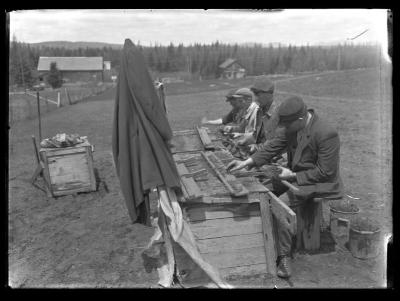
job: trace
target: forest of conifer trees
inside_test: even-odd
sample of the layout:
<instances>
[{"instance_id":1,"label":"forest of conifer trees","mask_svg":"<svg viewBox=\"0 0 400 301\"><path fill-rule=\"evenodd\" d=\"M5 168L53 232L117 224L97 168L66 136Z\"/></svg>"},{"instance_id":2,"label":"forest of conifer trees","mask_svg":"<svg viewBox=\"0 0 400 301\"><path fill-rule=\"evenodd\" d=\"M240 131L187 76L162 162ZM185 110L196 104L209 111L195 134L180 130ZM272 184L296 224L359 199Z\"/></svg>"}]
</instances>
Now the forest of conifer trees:
<instances>
[{"instance_id":1,"label":"forest of conifer trees","mask_svg":"<svg viewBox=\"0 0 400 301\"><path fill-rule=\"evenodd\" d=\"M247 75L294 73L312 71L342 70L349 69L376 67L379 63L381 47L376 44L345 44L330 46L318 46L268 45L254 44L250 45L226 44L217 42L210 44L197 44L186 46L182 44L163 46L159 45L145 46L137 45L142 51L151 71L160 73L186 72L190 74L200 76L205 79L219 77L221 70L217 67L228 58L235 58L246 70ZM29 44L19 42L14 39L10 42L9 63L9 85L31 84L35 82L35 72L40 56L102 56L104 60L110 61L113 69L118 72L120 61L121 49L113 47L91 48L81 48L71 49L64 47L33 46Z\"/></svg>"}]
</instances>

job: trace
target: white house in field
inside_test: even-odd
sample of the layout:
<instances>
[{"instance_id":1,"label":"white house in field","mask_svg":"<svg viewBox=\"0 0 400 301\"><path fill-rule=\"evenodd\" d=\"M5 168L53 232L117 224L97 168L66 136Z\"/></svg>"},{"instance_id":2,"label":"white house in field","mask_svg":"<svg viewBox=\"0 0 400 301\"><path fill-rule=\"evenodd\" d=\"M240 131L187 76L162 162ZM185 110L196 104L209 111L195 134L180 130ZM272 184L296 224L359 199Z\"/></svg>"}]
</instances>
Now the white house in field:
<instances>
[{"instance_id":1,"label":"white house in field","mask_svg":"<svg viewBox=\"0 0 400 301\"><path fill-rule=\"evenodd\" d=\"M242 78L246 76L246 71L244 67L238 63L236 59L230 58L226 59L223 63L218 66L221 70L221 77L224 78L229 79Z\"/></svg>"}]
</instances>

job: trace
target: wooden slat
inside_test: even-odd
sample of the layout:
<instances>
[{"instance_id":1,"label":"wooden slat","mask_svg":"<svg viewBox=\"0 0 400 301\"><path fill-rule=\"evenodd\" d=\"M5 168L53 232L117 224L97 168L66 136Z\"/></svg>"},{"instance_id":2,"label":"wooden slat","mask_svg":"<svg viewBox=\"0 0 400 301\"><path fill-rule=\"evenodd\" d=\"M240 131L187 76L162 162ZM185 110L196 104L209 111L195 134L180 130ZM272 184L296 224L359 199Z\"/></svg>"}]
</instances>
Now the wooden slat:
<instances>
[{"instance_id":1,"label":"wooden slat","mask_svg":"<svg viewBox=\"0 0 400 301\"><path fill-rule=\"evenodd\" d=\"M275 276L276 274L276 261L275 242L273 225L272 216L270 208L269 198L265 194L261 194L260 197L261 198L260 203L260 207L262 223L263 236L265 256L266 256L267 268L268 273Z\"/></svg>"},{"instance_id":2,"label":"wooden slat","mask_svg":"<svg viewBox=\"0 0 400 301\"><path fill-rule=\"evenodd\" d=\"M211 196L203 196L201 200L198 200L198 202L206 204L222 204L227 203L231 204L250 203L258 203L260 199L255 198L243 197L232 198L228 197L223 197L215 196L217 197Z\"/></svg>"},{"instance_id":3,"label":"wooden slat","mask_svg":"<svg viewBox=\"0 0 400 301\"><path fill-rule=\"evenodd\" d=\"M205 220L221 218L233 217L242 216L260 216L259 206L255 203L251 204L243 204L241 205L237 204L233 206L228 206L231 204L216 206L210 206L186 209L188 220L190 222Z\"/></svg>"},{"instance_id":4,"label":"wooden slat","mask_svg":"<svg viewBox=\"0 0 400 301\"><path fill-rule=\"evenodd\" d=\"M214 171L219 179L225 186L228 190L231 195L239 197L240 196L244 196L249 194L249 191L232 175L228 175L224 176L214 164L210 159L211 156L215 160L221 161L214 155L215 154L209 152L205 153L206 152L201 152L202 155L209 165ZM236 185L233 188L232 185Z\"/></svg>"},{"instance_id":5,"label":"wooden slat","mask_svg":"<svg viewBox=\"0 0 400 301\"><path fill-rule=\"evenodd\" d=\"M200 239L196 242L199 249L201 253L205 253L216 252L216 253L227 252L233 250L245 249L250 248L263 247L264 245L263 237L262 233L250 233L252 234L247 234L225 237L214 238L206 239Z\"/></svg>"},{"instance_id":6,"label":"wooden slat","mask_svg":"<svg viewBox=\"0 0 400 301\"><path fill-rule=\"evenodd\" d=\"M251 217L239 218L225 218L221 219L209 220L198 222L190 223L191 230L197 239L202 239L220 237L238 235L256 233L262 232L261 219L262 218L255 216Z\"/></svg>"},{"instance_id":7,"label":"wooden slat","mask_svg":"<svg viewBox=\"0 0 400 301\"><path fill-rule=\"evenodd\" d=\"M265 263L256 263L258 264L254 264L241 266L226 268L220 268L219 270L221 274L222 277L237 276L251 275L251 276L255 275L264 274L267 272L267 264Z\"/></svg>"},{"instance_id":8,"label":"wooden slat","mask_svg":"<svg viewBox=\"0 0 400 301\"><path fill-rule=\"evenodd\" d=\"M196 127L198 133L204 147L204 149L209 150L214 150L215 148L215 147L214 143L213 143L208 135L207 131L203 128Z\"/></svg>"},{"instance_id":9,"label":"wooden slat","mask_svg":"<svg viewBox=\"0 0 400 301\"><path fill-rule=\"evenodd\" d=\"M189 197L189 199L202 197L200 196L204 195L202 194L200 189L196 183L193 179L194 178L187 177L183 177L182 176L181 181L185 187Z\"/></svg>"},{"instance_id":10,"label":"wooden slat","mask_svg":"<svg viewBox=\"0 0 400 301\"><path fill-rule=\"evenodd\" d=\"M189 172L185 165L182 163L178 164L176 164L178 172L179 175L182 176L188 174L189 174Z\"/></svg>"},{"instance_id":11,"label":"wooden slat","mask_svg":"<svg viewBox=\"0 0 400 301\"><path fill-rule=\"evenodd\" d=\"M297 225L296 224L296 216L295 212L291 209L281 200L275 195L271 192L269 191L268 193L270 197L271 210L274 216L278 219L282 226L283 226L287 227L292 234L295 234Z\"/></svg>"},{"instance_id":12,"label":"wooden slat","mask_svg":"<svg viewBox=\"0 0 400 301\"><path fill-rule=\"evenodd\" d=\"M89 172L90 178L91 187L91 191L96 191L96 178L94 173L93 158L92 153L92 149L88 147L86 148L87 152L86 155L87 159Z\"/></svg>"},{"instance_id":13,"label":"wooden slat","mask_svg":"<svg viewBox=\"0 0 400 301\"><path fill-rule=\"evenodd\" d=\"M77 147L73 148L64 148L56 149L58 148L50 149L46 149L46 151L45 151L42 149L39 151L46 153L47 158L48 157L61 156L69 155L77 153L85 153L87 147Z\"/></svg>"},{"instance_id":14,"label":"wooden slat","mask_svg":"<svg viewBox=\"0 0 400 301\"><path fill-rule=\"evenodd\" d=\"M204 259L212 265L219 269L222 268L227 268L247 265L260 264L264 264L266 261L263 245L262 247L249 248L237 250L232 250L223 252L219 252L201 253Z\"/></svg>"}]
</instances>

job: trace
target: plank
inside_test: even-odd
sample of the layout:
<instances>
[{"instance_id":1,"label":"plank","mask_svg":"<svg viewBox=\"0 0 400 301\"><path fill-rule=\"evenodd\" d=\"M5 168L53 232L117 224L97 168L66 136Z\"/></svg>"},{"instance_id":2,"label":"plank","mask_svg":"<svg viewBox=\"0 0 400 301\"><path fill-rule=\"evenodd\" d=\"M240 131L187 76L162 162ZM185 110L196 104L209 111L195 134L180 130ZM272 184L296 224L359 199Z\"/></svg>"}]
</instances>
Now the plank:
<instances>
[{"instance_id":1,"label":"plank","mask_svg":"<svg viewBox=\"0 0 400 301\"><path fill-rule=\"evenodd\" d=\"M201 141L204 147L204 149L209 150L213 150L215 149L215 145L212 142L207 132L204 128L196 127L196 129L199 135Z\"/></svg>"},{"instance_id":2,"label":"plank","mask_svg":"<svg viewBox=\"0 0 400 301\"><path fill-rule=\"evenodd\" d=\"M202 239L219 237L239 235L246 234L257 233L262 231L261 218L257 216L250 216L252 217L232 218L225 218L212 220L208 220L199 222L194 222L190 223L191 230L197 239Z\"/></svg>"},{"instance_id":3,"label":"plank","mask_svg":"<svg viewBox=\"0 0 400 301\"><path fill-rule=\"evenodd\" d=\"M263 236L265 256L266 256L267 268L268 273L274 276L276 275L276 259L277 257L275 247L275 241L273 224L271 211L270 210L270 205L269 198L265 194L261 194L260 197L261 198L260 203L260 208L262 223Z\"/></svg>"},{"instance_id":4,"label":"plank","mask_svg":"<svg viewBox=\"0 0 400 301\"><path fill-rule=\"evenodd\" d=\"M260 216L259 206L255 203L251 204L241 204L243 205L237 204L233 205L229 204L216 206L212 206L189 208L185 210L187 214L188 220L190 222L213 219L232 217L243 216Z\"/></svg>"},{"instance_id":5,"label":"plank","mask_svg":"<svg viewBox=\"0 0 400 301\"><path fill-rule=\"evenodd\" d=\"M92 191L96 191L96 185L97 187L96 178L94 172L93 160L92 153L92 149L88 147L87 149L86 147L86 155L88 166L89 174L90 178L91 188Z\"/></svg>"},{"instance_id":6,"label":"plank","mask_svg":"<svg viewBox=\"0 0 400 301\"><path fill-rule=\"evenodd\" d=\"M263 247L264 245L263 237L262 233L253 233L247 234L233 236L213 238L207 239L200 239L196 241L196 243L201 253L208 253L213 252L218 253L227 252L233 250L237 250L249 248Z\"/></svg>"},{"instance_id":7,"label":"plank","mask_svg":"<svg viewBox=\"0 0 400 301\"><path fill-rule=\"evenodd\" d=\"M301 241L297 245L299 249L303 249L309 251L314 251L320 249L320 232L322 213L322 208L320 203L309 202L309 203L296 207L297 219L299 222L299 226L297 230L297 239Z\"/></svg>"},{"instance_id":8,"label":"plank","mask_svg":"<svg viewBox=\"0 0 400 301\"><path fill-rule=\"evenodd\" d=\"M219 179L225 186L228 190L230 194L237 197L241 196L245 196L249 194L249 191L237 180L235 176L231 175L223 175L219 169L212 161L219 161L223 166L223 163L213 154L209 152L208 153L202 152L201 153L202 155L209 165L214 171Z\"/></svg>"},{"instance_id":9,"label":"plank","mask_svg":"<svg viewBox=\"0 0 400 301\"><path fill-rule=\"evenodd\" d=\"M203 195L200 189L196 183L193 179L194 178L187 177L183 177L182 176L181 181L185 187L186 190L189 197L189 199L202 197L201 196Z\"/></svg>"},{"instance_id":10,"label":"plank","mask_svg":"<svg viewBox=\"0 0 400 301\"><path fill-rule=\"evenodd\" d=\"M269 190L268 194L270 197L271 210L273 215L277 218L282 226L287 227L292 234L295 234L297 225L296 216L295 212L291 209L281 200L275 195L271 192Z\"/></svg>"},{"instance_id":11,"label":"plank","mask_svg":"<svg viewBox=\"0 0 400 301\"><path fill-rule=\"evenodd\" d=\"M258 247L242 249L238 250L231 250L224 252L219 252L201 253L204 259L212 265L219 269L222 268L227 268L240 266L247 265L258 264L262 264L266 262L266 260L263 246Z\"/></svg>"},{"instance_id":12,"label":"plank","mask_svg":"<svg viewBox=\"0 0 400 301\"><path fill-rule=\"evenodd\" d=\"M182 176L188 174L189 174L189 172L185 165L186 164L180 163L182 164L176 164L178 172L179 175Z\"/></svg>"},{"instance_id":13,"label":"plank","mask_svg":"<svg viewBox=\"0 0 400 301\"><path fill-rule=\"evenodd\" d=\"M250 276L264 274L267 272L267 264L265 263L258 263L256 264L246 265L233 267L225 268L220 268L219 270L221 274L222 277L236 276L236 275L240 276L245 275L252 275Z\"/></svg>"},{"instance_id":14,"label":"plank","mask_svg":"<svg viewBox=\"0 0 400 301\"><path fill-rule=\"evenodd\" d=\"M258 203L260 199L255 198L243 197L238 197L230 198L232 197L207 196L203 196L201 200L200 198L197 202L207 204L231 204L250 203Z\"/></svg>"}]
</instances>

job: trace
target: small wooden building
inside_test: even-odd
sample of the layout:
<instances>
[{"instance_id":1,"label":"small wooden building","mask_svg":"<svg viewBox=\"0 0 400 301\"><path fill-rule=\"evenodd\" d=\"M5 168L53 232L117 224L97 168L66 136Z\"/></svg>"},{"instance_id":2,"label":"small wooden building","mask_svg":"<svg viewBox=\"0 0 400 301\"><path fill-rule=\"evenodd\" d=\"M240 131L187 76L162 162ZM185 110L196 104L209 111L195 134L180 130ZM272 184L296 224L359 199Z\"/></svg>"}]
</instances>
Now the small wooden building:
<instances>
[{"instance_id":1,"label":"small wooden building","mask_svg":"<svg viewBox=\"0 0 400 301\"><path fill-rule=\"evenodd\" d=\"M246 71L244 67L240 64L238 63L236 59L230 58L226 59L223 63L219 65L221 76L222 78L231 79L242 78L246 76Z\"/></svg>"},{"instance_id":2,"label":"small wooden building","mask_svg":"<svg viewBox=\"0 0 400 301\"><path fill-rule=\"evenodd\" d=\"M55 62L58 69L61 72L63 80L67 82L97 82L104 81L104 73L105 67L108 67L108 64L103 62L103 57L40 57L39 60L37 69L40 75L44 77L47 75L50 70L51 63Z\"/></svg>"}]
</instances>

